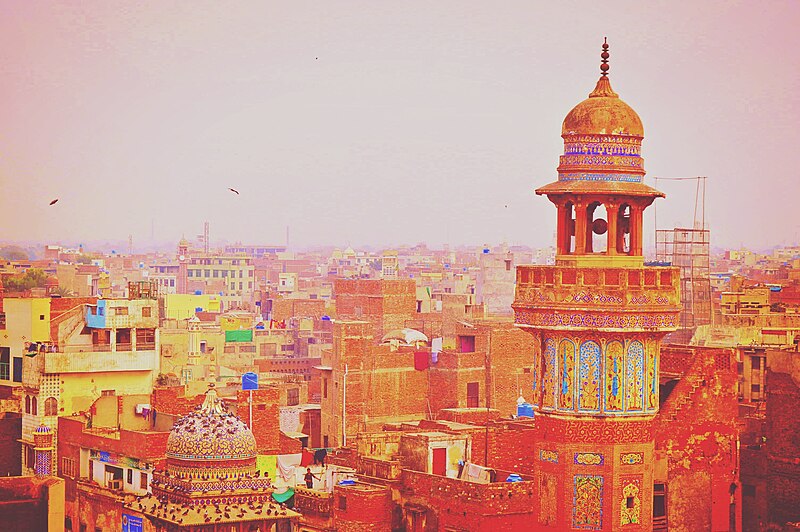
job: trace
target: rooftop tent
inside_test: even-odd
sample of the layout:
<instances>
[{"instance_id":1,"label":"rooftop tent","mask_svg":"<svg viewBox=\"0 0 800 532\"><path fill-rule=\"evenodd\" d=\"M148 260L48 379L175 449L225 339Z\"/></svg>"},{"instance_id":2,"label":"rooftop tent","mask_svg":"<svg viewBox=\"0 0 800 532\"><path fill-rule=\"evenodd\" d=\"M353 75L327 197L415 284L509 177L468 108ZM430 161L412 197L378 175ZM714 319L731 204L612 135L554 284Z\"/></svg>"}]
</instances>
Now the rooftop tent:
<instances>
[{"instance_id":1,"label":"rooftop tent","mask_svg":"<svg viewBox=\"0 0 800 532\"><path fill-rule=\"evenodd\" d=\"M225 332L225 342L253 342L253 330L230 330Z\"/></svg>"}]
</instances>

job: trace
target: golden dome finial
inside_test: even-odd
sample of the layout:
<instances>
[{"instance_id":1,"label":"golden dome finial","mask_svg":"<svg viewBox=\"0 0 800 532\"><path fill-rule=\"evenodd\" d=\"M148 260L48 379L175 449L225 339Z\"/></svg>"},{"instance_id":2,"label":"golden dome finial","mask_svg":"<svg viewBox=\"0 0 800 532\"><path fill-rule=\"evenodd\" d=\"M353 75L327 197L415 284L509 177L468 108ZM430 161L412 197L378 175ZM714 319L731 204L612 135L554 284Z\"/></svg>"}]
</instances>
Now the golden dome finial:
<instances>
[{"instance_id":1,"label":"golden dome finial","mask_svg":"<svg viewBox=\"0 0 800 532\"><path fill-rule=\"evenodd\" d=\"M607 37L604 37L604 42L602 46L603 50L601 54L601 63L600 67L602 76L607 76L608 71L610 67L609 68L608 60L610 56L609 51L608 53L609 46L607 42Z\"/></svg>"}]
</instances>

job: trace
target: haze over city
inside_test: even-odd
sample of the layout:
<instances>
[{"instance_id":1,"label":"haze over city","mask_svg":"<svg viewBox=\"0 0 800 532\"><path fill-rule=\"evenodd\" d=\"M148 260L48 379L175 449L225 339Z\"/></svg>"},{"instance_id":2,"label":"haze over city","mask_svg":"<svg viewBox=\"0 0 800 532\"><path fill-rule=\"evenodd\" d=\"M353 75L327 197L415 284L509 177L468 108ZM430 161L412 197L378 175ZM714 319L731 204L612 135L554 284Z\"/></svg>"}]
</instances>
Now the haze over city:
<instances>
[{"instance_id":1,"label":"haze over city","mask_svg":"<svg viewBox=\"0 0 800 532\"><path fill-rule=\"evenodd\" d=\"M134 246L198 235L209 220L213 240L283 243L289 225L293 245L389 245L418 242L468 244L503 241L538 246L553 244L553 205L532 190L556 179L563 113L593 89L603 36L611 43L610 75L615 91L641 115L645 128L643 152L649 185L656 177L708 176L707 217L714 245L762 247L797 242L798 224L793 205L797 190L793 161L800 68L797 2L591 3L509 2L499 6L475 2L402 3L278 2L228 5L211 2L130 4L123 1L43 4L18 1L0 5L0 239L74 242L134 239ZM658 203L659 226L692 225L695 183L660 182L669 199ZM646 218L646 242L652 239L652 213Z\"/></svg>"}]
</instances>

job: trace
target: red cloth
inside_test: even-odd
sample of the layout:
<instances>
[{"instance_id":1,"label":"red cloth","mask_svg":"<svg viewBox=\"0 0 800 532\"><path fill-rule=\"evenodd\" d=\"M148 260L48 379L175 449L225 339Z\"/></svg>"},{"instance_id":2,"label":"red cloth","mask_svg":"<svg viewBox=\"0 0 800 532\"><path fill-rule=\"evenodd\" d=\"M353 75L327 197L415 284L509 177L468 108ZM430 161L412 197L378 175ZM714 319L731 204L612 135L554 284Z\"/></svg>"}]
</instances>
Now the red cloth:
<instances>
[{"instance_id":1,"label":"red cloth","mask_svg":"<svg viewBox=\"0 0 800 532\"><path fill-rule=\"evenodd\" d=\"M314 453L307 449L303 449L301 459L300 466L305 467L312 464L314 461Z\"/></svg>"},{"instance_id":2,"label":"red cloth","mask_svg":"<svg viewBox=\"0 0 800 532\"><path fill-rule=\"evenodd\" d=\"M414 353L414 364L415 370L425 370L429 368L429 354L424 351L418 351Z\"/></svg>"}]
</instances>

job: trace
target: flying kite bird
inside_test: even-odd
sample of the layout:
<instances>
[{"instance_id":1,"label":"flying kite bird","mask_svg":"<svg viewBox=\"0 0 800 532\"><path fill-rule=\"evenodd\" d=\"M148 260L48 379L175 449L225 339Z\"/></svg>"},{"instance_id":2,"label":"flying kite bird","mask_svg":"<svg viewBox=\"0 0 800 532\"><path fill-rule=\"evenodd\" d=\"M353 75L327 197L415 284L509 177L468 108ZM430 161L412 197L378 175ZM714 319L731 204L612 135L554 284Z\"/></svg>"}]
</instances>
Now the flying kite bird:
<instances>
[{"instance_id":1,"label":"flying kite bird","mask_svg":"<svg viewBox=\"0 0 800 532\"><path fill-rule=\"evenodd\" d=\"M233 188L229 188L230 191L238 195L240 194L239 191Z\"/></svg>"},{"instance_id":2,"label":"flying kite bird","mask_svg":"<svg viewBox=\"0 0 800 532\"><path fill-rule=\"evenodd\" d=\"M58 197L57 199L52 199L54 200L50 201L49 205L51 206L55 204L59 201Z\"/></svg>"}]
</instances>

